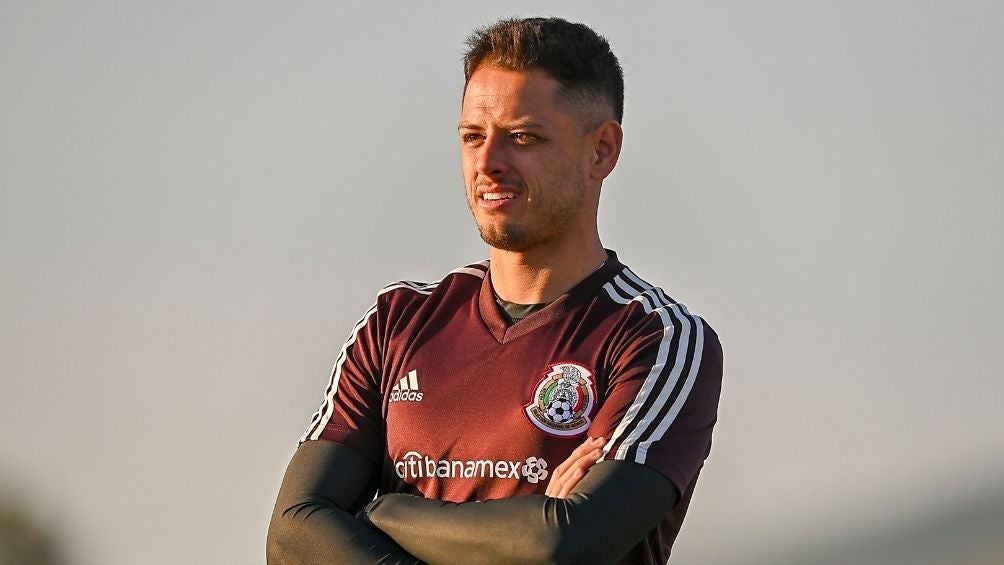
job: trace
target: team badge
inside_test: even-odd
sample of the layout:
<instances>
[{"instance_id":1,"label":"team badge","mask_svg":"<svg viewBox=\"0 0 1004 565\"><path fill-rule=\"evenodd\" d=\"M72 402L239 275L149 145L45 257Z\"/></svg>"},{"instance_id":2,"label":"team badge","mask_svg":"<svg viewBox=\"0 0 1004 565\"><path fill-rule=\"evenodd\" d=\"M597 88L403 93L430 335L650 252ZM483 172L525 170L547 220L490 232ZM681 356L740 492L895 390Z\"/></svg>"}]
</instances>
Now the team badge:
<instances>
[{"instance_id":1,"label":"team badge","mask_svg":"<svg viewBox=\"0 0 1004 565\"><path fill-rule=\"evenodd\" d=\"M525 413L531 422L540 429L550 434L560 436L574 436L585 432L591 423L590 417L596 398L596 391L592 372L583 366L573 363L558 363L550 366L549 370L535 388L531 402L525 408Z\"/></svg>"}]
</instances>

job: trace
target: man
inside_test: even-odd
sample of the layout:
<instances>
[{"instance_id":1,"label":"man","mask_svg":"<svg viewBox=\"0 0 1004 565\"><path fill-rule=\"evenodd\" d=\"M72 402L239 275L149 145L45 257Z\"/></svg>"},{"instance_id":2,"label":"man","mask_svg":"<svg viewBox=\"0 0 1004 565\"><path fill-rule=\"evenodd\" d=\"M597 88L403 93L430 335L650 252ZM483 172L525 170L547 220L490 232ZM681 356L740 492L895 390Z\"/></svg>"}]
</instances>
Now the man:
<instances>
[{"instance_id":1,"label":"man","mask_svg":"<svg viewBox=\"0 0 1004 565\"><path fill-rule=\"evenodd\" d=\"M687 508L700 469L709 451L721 383L721 349L715 334L704 321L637 276L601 245L596 224L601 184L617 163L622 141L623 80L620 66L605 40L585 26L556 19L507 20L473 33L465 60L466 81L459 129L462 165L469 204L484 241L490 245L490 260L455 270L435 284L402 282L386 287L355 328L338 357L324 398L287 470L269 529L269 563L665 563Z\"/></svg>"}]
</instances>

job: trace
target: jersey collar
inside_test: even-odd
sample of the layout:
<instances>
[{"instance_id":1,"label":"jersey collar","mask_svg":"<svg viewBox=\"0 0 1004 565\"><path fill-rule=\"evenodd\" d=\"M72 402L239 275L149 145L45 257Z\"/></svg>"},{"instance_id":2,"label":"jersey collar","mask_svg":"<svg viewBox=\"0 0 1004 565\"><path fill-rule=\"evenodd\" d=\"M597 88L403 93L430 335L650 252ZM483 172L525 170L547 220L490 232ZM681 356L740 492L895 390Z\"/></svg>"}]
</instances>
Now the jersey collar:
<instances>
[{"instance_id":1,"label":"jersey collar","mask_svg":"<svg viewBox=\"0 0 1004 565\"><path fill-rule=\"evenodd\" d=\"M513 325L509 325L498 310L491 281L491 269L489 263L489 269L482 282L479 298L479 306L480 314L489 331L499 343L504 344L520 337L554 320L561 318L571 310L590 301L606 282L610 280L624 268L614 251L607 249L608 259L602 267L584 279L565 294L555 300L542 309Z\"/></svg>"}]
</instances>

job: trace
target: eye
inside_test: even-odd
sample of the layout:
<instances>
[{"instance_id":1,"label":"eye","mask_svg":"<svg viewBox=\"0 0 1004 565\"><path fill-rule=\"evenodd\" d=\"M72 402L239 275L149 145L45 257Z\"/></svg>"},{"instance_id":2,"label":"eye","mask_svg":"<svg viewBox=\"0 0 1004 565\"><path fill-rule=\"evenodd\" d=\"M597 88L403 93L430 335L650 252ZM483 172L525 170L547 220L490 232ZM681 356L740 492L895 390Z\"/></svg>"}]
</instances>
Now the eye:
<instances>
[{"instance_id":1,"label":"eye","mask_svg":"<svg viewBox=\"0 0 1004 565\"><path fill-rule=\"evenodd\" d=\"M540 139L535 135L525 132L517 131L510 133L510 138L516 143L520 145L526 145L534 142Z\"/></svg>"},{"instance_id":2,"label":"eye","mask_svg":"<svg viewBox=\"0 0 1004 565\"><path fill-rule=\"evenodd\" d=\"M461 140L463 144L468 145L475 145L479 144L483 141L484 137L481 133L472 133L465 133L461 135Z\"/></svg>"}]
</instances>

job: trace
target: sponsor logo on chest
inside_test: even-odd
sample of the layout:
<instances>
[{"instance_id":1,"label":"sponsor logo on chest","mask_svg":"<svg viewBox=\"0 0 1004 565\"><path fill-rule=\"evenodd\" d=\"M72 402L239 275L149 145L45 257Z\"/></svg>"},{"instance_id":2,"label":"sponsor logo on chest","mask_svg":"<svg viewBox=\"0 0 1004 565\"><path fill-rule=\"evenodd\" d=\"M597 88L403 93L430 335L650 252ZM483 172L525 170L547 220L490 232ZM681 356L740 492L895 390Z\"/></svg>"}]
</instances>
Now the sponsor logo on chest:
<instances>
[{"instance_id":1,"label":"sponsor logo on chest","mask_svg":"<svg viewBox=\"0 0 1004 565\"><path fill-rule=\"evenodd\" d=\"M533 485L542 481L548 477L547 462L542 458L532 456L520 461L482 459L474 460L460 460L436 459L415 451L408 451L401 460L394 460L394 468L397 476L403 480L430 478L481 478L525 480Z\"/></svg>"}]
</instances>

